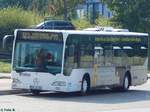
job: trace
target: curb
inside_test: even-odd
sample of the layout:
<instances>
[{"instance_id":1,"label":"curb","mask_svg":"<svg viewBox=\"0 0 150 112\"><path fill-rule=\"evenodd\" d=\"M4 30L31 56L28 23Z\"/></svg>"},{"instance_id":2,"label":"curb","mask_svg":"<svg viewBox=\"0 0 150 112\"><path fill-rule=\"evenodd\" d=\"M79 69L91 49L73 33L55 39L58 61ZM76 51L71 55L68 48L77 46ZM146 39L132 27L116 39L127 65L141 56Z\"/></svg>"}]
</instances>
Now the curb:
<instances>
[{"instance_id":1,"label":"curb","mask_svg":"<svg viewBox=\"0 0 150 112\"><path fill-rule=\"evenodd\" d=\"M5 95L18 94L25 93L29 93L29 91L25 90L0 90L0 95Z\"/></svg>"},{"instance_id":2,"label":"curb","mask_svg":"<svg viewBox=\"0 0 150 112\"><path fill-rule=\"evenodd\" d=\"M11 77L3 76L1 77L0 78L1 79L11 79Z\"/></svg>"}]
</instances>

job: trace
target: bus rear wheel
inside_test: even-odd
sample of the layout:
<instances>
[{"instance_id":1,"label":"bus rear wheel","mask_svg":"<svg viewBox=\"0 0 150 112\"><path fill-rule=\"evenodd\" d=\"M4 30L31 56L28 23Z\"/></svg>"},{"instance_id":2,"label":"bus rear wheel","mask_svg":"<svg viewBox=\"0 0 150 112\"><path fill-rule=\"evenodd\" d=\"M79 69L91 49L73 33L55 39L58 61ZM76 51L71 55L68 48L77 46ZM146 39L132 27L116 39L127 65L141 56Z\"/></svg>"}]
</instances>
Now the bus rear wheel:
<instances>
[{"instance_id":1,"label":"bus rear wheel","mask_svg":"<svg viewBox=\"0 0 150 112\"><path fill-rule=\"evenodd\" d=\"M123 84L122 89L122 91L127 91L129 88L130 84L129 75L125 75Z\"/></svg>"},{"instance_id":2,"label":"bus rear wheel","mask_svg":"<svg viewBox=\"0 0 150 112\"><path fill-rule=\"evenodd\" d=\"M128 90L130 86L130 80L129 75L125 75L125 77L124 77L122 86L110 88L113 90L119 92L124 92Z\"/></svg>"},{"instance_id":3,"label":"bus rear wheel","mask_svg":"<svg viewBox=\"0 0 150 112\"><path fill-rule=\"evenodd\" d=\"M80 90L81 95L85 95L89 92L90 88L90 83L87 77L84 77L82 80L81 88L81 92Z\"/></svg>"}]
</instances>

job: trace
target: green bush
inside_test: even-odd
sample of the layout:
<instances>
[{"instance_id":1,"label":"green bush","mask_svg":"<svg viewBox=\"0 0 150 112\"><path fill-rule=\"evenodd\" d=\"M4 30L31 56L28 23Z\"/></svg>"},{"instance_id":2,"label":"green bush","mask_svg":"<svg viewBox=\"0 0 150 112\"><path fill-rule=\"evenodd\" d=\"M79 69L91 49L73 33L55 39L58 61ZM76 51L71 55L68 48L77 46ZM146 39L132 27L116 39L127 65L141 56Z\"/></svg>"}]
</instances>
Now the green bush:
<instances>
[{"instance_id":1,"label":"green bush","mask_svg":"<svg viewBox=\"0 0 150 112\"><path fill-rule=\"evenodd\" d=\"M75 25L76 29L81 30L87 28L92 27L92 26L89 21L88 21L85 19L79 19L75 20L72 20L72 23Z\"/></svg>"},{"instance_id":2,"label":"green bush","mask_svg":"<svg viewBox=\"0 0 150 112\"><path fill-rule=\"evenodd\" d=\"M35 12L27 11L22 10L24 9L13 7L15 8L8 8L0 9L0 35L1 39L4 35L9 34L13 34L14 30L18 28L26 28L41 21L42 18L37 14Z\"/></svg>"},{"instance_id":3,"label":"green bush","mask_svg":"<svg viewBox=\"0 0 150 112\"><path fill-rule=\"evenodd\" d=\"M96 19L95 23L97 26L108 27L121 28L122 28L122 26L115 23L115 21L114 23L112 19L109 19L104 17L100 17Z\"/></svg>"},{"instance_id":4,"label":"green bush","mask_svg":"<svg viewBox=\"0 0 150 112\"><path fill-rule=\"evenodd\" d=\"M109 19L102 17L100 17L96 19L95 24L99 26L107 27L111 27L112 25L111 21Z\"/></svg>"},{"instance_id":5,"label":"green bush","mask_svg":"<svg viewBox=\"0 0 150 112\"><path fill-rule=\"evenodd\" d=\"M0 73L10 73L11 71L11 64L8 62L4 62L0 60Z\"/></svg>"},{"instance_id":6,"label":"green bush","mask_svg":"<svg viewBox=\"0 0 150 112\"><path fill-rule=\"evenodd\" d=\"M99 17L95 20L95 24L91 24L90 22L83 18L82 19L72 20L72 22L78 30L79 30L87 28L98 26L104 27L108 27L121 28L122 26L117 24L110 19L103 17Z\"/></svg>"}]
</instances>

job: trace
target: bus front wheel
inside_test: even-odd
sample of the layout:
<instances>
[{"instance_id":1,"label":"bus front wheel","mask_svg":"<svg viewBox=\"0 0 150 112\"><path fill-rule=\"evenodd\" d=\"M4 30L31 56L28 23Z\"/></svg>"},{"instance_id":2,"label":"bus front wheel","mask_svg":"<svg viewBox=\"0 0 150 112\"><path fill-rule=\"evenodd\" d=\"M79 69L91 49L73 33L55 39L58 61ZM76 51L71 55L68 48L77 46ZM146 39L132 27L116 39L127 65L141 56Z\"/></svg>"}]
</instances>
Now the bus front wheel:
<instances>
[{"instance_id":1,"label":"bus front wheel","mask_svg":"<svg viewBox=\"0 0 150 112\"><path fill-rule=\"evenodd\" d=\"M82 94L80 95L85 95L89 92L90 88L90 83L88 77L84 77L82 80L81 89L80 93Z\"/></svg>"}]
</instances>

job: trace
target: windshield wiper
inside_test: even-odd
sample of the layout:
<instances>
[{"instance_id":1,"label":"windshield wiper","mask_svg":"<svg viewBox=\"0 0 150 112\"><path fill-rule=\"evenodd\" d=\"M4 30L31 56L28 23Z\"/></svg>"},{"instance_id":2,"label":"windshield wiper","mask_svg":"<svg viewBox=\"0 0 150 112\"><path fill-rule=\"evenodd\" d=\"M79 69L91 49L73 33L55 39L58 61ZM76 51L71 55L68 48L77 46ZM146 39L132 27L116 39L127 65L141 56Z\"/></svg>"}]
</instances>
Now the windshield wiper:
<instances>
[{"instance_id":1,"label":"windshield wiper","mask_svg":"<svg viewBox=\"0 0 150 112\"><path fill-rule=\"evenodd\" d=\"M32 71L36 71L36 69L25 67L19 67L15 68L16 72L21 72L30 71L34 72Z\"/></svg>"}]
</instances>

